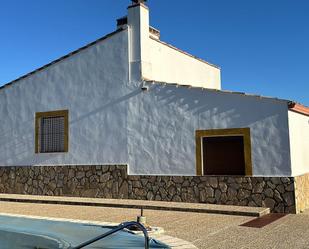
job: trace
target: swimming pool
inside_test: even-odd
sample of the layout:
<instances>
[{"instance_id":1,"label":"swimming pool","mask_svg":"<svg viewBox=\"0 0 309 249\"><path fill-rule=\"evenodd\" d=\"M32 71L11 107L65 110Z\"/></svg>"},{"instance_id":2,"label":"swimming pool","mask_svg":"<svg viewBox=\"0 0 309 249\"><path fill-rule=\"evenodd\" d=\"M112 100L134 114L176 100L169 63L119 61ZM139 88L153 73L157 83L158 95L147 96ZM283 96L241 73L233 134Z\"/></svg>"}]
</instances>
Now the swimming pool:
<instances>
[{"instance_id":1,"label":"swimming pool","mask_svg":"<svg viewBox=\"0 0 309 249\"><path fill-rule=\"evenodd\" d=\"M109 227L98 225L64 221L60 221L11 216L12 215L0 215L0 249L68 249L73 248L86 241L112 230ZM84 248L109 249L144 249L144 237L133 234L127 231L120 231L112 235ZM150 248L163 248L168 249L169 246L151 239L150 244Z\"/></svg>"}]
</instances>

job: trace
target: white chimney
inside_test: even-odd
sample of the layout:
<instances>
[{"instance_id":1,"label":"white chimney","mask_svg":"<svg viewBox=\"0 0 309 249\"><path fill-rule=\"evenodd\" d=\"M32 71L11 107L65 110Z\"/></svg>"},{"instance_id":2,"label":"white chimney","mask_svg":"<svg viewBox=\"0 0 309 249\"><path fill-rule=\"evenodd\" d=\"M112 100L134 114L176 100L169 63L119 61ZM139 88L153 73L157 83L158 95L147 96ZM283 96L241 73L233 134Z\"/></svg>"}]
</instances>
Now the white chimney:
<instances>
[{"instance_id":1,"label":"white chimney","mask_svg":"<svg viewBox=\"0 0 309 249\"><path fill-rule=\"evenodd\" d=\"M149 45L150 41L149 22L149 8L145 5L143 0L135 0L133 4L128 7L128 19L127 19L129 30L129 55L131 70L131 81L140 81L141 78L151 78L150 50Z\"/></svg>"}]
</instances>

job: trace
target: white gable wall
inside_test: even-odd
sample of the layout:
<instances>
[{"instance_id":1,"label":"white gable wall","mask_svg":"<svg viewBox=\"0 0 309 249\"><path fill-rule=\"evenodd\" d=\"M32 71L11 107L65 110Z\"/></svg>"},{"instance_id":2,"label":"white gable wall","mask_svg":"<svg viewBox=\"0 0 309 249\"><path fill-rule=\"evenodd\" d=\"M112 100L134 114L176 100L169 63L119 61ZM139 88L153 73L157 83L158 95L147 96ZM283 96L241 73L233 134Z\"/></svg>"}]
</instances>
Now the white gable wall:
<instances>
[{"instance_id":1,"label":"white gable wall","mask_svg":"<svg viewBox=\"0 0 309 249\"><path fill-rule=\"evenodd\" d=\"M308 152L309 144L309 117L292 111L288 111L289 123L290 143L291 153L292 175L297 176L309 173L309 150Z\"/></svg>"},{"instance_id":2,"label":"white gable wall","mask_svg":"<svg viewBox=\"0 0 309 249\"><path fill-rule=\"evenodd\" d=\"M220 69L190 56L158 41L150 38L150 47L151 69L148 73L144 73L143 76L148 79L164 82L176 83L201 87L217 89L221 89Z\"/></svg>"},{"instance_id":3,"label":"white gable wall","mask_svg":"<svg viewBox=\"0 0 309 249\"><path fill-rule=\"evenodd\" d=\"M89 164L116 163L127 163L126 110L126 102L131 96L125 87L128 82L128 33L126 29L88 48L45 69L0 90L0 165L4 166L37 165ZM69 109L69 153L35 154L34 130L35 112L41 112L59 110Z\"/></svg>"},{"instance_id":4,"label":"white gable wall","mask_svg":"<svg viewBox=\"0 0 309 249\"><path fill-rule=\"evenodd\" d=\"M281 101L270 99L264 99L220 92L183 87L178 87L167 85L155 84L150 87L149 91L141 93L128 100L129 109L127 122L128 126L128 150L130 169L130 174L157 174L180 175L195 175L195 130L202 129L240 128L251 127L252 158L253 164L253 176L291 176L290 162L287 105L286 101Z\"/></svg>"}]
</instances>

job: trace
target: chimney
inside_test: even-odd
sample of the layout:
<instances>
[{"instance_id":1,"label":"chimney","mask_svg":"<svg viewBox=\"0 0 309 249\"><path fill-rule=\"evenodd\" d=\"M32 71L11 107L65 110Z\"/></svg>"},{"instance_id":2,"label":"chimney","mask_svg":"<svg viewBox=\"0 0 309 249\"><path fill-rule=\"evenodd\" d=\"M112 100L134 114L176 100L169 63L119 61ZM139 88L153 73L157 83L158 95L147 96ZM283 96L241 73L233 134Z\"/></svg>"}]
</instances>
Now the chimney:
<instances>
[{"instance_id":1,"label":"chimney","mask_svg":"<svg viewBox=\"0 0 309 249\"><path fill-rule=\"evenodd\" d=\"M143 3L143 4L147 2L147 0L132 0L132 4L134 5L135 4Z\"/></svg>"},{"instance_id":2,"label":"chimney","mask_svg":"<svg viewBox=\"0 0 309 249\"><path fill-rule=\"evenodd\" d=\"M118 19L117 20L117 29L121 29L126 27L128 22L128 20L127 16L123 16L125 17L122 17Z\"/></svg>"},{"instance_id":3,"label":"chimney","mask_svg":"<svg viewBox=\"0 0 309 249\"><path fill-rule=\"evenodd\" d=\"M131 75L131 79L139 81L142 78L149 78L151 71L149 45L150 41L149 36L150 36L149 17L149 11L148 7L144 4L147 0L133 0L131 5L128 7L128 11L127 24L129 28L129 45L130 55Z\"/></svg>"}]
</instances>

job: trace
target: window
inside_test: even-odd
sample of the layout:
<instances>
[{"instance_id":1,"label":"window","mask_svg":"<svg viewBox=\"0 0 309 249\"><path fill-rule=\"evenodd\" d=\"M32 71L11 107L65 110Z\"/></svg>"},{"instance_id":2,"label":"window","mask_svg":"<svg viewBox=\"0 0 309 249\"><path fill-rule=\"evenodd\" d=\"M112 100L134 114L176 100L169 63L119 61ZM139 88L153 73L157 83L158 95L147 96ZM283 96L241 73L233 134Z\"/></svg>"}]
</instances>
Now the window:
<instances>
[{"instance_id":1,"label":"window","mask_svg":"<svg viewBox=\"0 0 309 249\"><path fill-rule=\"evenodd\" d=\"M47 153L64 152L68 152L68 110L63 110L59 111L43 112L36 113L35 120L35 153Z\"/></svg>"},{"instance_id":2,"label":"window","mask_svg":"<svg viewBox=\"0 0 309 249\"><path fill-rule=\"evenodd\" d=\"M250 130L249 128L243 128L241 129L228 129L210 130L196 131L196 159L197 175L252 175L251 151Z\"/></svg>"}]
</instances>

